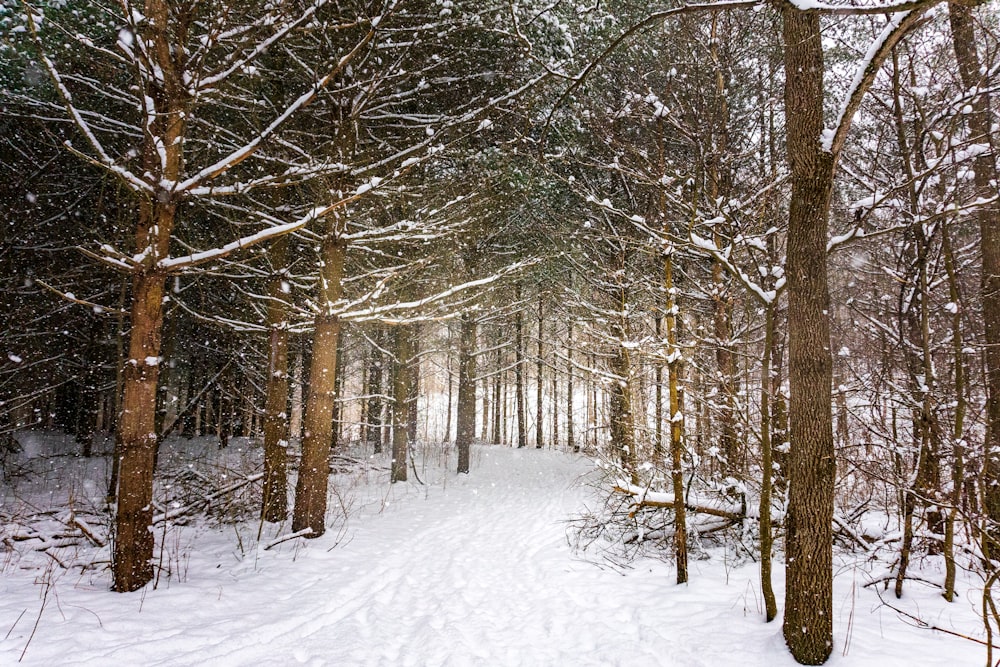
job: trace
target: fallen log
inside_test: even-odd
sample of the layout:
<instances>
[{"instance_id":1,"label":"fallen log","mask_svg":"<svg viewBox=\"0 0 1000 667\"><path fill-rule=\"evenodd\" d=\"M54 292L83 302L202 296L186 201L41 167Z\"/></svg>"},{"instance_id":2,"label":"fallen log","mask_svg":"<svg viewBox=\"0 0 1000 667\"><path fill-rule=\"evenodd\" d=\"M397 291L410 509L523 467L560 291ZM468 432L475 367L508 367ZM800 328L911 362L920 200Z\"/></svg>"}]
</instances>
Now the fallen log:
<instances>
[{"instance_id":1,"label":"fallen log","mask_svg":"<svg viewBox=\"0 0 1000 667\"><path fill-rule=\"evenodd\" d=\"M673 494L652 492L630 485L624 485L620 483L612 488L614 492L622 493L634 497L633 507L637 509L646 507L672 509L676 505ZM733 522L740 521L746 518L745 512L721 508L695 502L685 502L685 507L688 511L720 517Z\"/></svg>"}]
</instances>

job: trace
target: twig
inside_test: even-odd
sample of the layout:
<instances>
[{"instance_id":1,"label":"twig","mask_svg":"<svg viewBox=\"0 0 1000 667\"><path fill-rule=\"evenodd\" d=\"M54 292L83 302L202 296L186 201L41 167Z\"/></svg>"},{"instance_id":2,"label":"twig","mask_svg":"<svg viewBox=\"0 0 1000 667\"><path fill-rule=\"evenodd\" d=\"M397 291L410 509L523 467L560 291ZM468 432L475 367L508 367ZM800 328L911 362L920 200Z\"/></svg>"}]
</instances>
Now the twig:
<instances>
[{"instance_id":1,"label":"twig","mask_svg":"<svg viewBox=\"0 0 1000 667\"><path fill-rule=\"evenodd\" d=\"M27 611L27 608L25 608L18 617L8 631L4 638L4 642L9 638L16 626Z\"/></svg>"},{"instance_id":2,"label":"twig","mask_svg":"<svg viewBox=\"0 0 1000 667\"><path fill-rule=\"evenodd\" d=\"M31 632L19 658L18 662L20 663L23 659L30 644L36 632L38 627L47 602L48 593L51 586L51 579L47 577L43 594L42 602L40 607L39 612Z\"/></svg>"},{"instance_id":3,"label":"twig","mask_svg":"<svg viewBox=\"0 0 1000 667\"><path fill-rule=\"evenodd\" d=\"M917 627L940 632L968 640L984 646L992 646L992 648L1000 648L1000 646L994 645L987 642L968 635L936 626L910 613L900 609L886 602L882 596L880 591L876 588L876 592L883 606L887 607L900 615L910 619L915 623Z\"/></svg>"}]
</instances>

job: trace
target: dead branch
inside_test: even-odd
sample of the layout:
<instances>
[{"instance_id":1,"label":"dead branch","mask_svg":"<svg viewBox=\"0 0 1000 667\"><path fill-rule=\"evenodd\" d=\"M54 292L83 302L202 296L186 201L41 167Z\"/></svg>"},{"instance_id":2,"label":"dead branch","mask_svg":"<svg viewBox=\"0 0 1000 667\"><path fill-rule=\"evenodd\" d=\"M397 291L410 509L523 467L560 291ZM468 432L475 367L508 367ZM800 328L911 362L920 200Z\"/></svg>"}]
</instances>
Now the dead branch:
<instances>
[{"instance_id":1,"label":"dead branch","mask_svg":"<svg viewBox=\"0 0 1000 667\"><path fill-rule=\"evenodd\" d=\"M265 473L261 472L244 477L230 484L204 496L184 506L164 511L154 516L152 521L153 525L188 514L209 506L218 499L262 479Z\"/></svg>"},{"instance_id":2,"label":"dead branch","mask_svg":"<svg viewBox=\"0 0 1000 667\"><path fill-rule=\"evenodd\" d=\"M631 496L634 500L629 516L633 517L637 509L646 507L672 509L675 503L673 501L657 500L643 497L632 490L615 485L613 491ZM746 518L745 512L734 512L714 507L686 502L685 507L688 511L720 517L732 522L740 521Z\"/></svg>"}]
</instances>

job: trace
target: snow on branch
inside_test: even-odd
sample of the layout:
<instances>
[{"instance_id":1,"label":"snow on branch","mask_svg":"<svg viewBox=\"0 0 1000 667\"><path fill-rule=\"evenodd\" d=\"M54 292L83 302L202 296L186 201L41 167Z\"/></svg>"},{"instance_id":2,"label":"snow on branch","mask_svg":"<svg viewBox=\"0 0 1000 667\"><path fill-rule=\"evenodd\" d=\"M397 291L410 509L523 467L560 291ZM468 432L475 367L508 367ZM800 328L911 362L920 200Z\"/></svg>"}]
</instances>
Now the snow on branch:
<instances>
[{"instance_id":1,"label":"snow on branch","mask_svg":"<svg viewBox=\"0 0 1000 667\"><path fill-rule=\"evenodd\" d=\"M487 277L455 285L433 295L417 300L377 306L361 310L340 312L339 316L341 320L362 321L378 320L389 323L402 323L402 320L385 316L398 311L409 311L416 310L428 305L442 301L466 290L491 284L505 277L537 263L539 258L514 263Z\"/></svg>"},{"instance_id":2,"label":"snow on branch","mask_svg":"<svg viewBox=\"0 0 1000 667\"><path fill-rule=\"evenodd\" d=\"M283 25L270 36L259 43L244 57L236 60L227 68L210 76L203 77L193 88L199 92L215 86L223 81L235 72L240 70L264 53L268 48L281 39L294 29L308 22L320 8L327 4L327 0L318 0L307 8L298 18Z\"/></svg>"},{"instance_id":3,"label":"snow on branch","mask_svg":"<svg viewBox=\"0 0 1000 667\"><path fill-rule=\"evenodd\" d=\"M937 4L943 0L899 0L862 6L829 3L818 0L784 0L801 11L822 13L828 15L872 15L902 12L928 7L933 4Z\"/></svg>"},{"instance_id":4,"label":"snow on branch","mask_svg":"<svg viewBox=\"0 0 1000 667\"><path fill-rule=\"evenodd\" d=\"M323 209L315 209L308 214L298 220L281 225L267 228L249 236L237 240L218 248L191 254L186 256L174 258L168 257L160 260L156 265L161 269L168 271L175 271L207 262L224 258L236 251L254 246L261 242L294 232L306 226L310 222L318 218L317 211Z\"/></svg>"},{"instance_id":5,"label":"snow on branch","mask_svg":"<svg viewBox=\"0 0 1000 667\"><path fill-rule=\"evenodd\" d=\"M689 237L693 247L709 255L714 259L731 275L742 283L746 289L764 305L770 305L774 302L785 284L784 278L779 278L772 290L765 290L731 262L712 241L699 236L693 232L689 232Z\"/></svg>"},{"instance_id":6,"label":"snow on branch","mask_svg":"<svg viewBox=\"0 0 1000 667\"><path fill-rule=\"evenodd\" d=\"M851 126L855 114L860 106L865 94L874 81L883 63L900 39L920 21L924 10L939 0L922 0L914 4L914 9L893 14L880 34L871 44L865 56L859 64L853 80L841 105L833 128L826 129L820 139L823 149L835 156L839 155ZM813 0L797 0L808 3Z\"/></svg>"},{"instance_id":7,"label":"snow on branch","mask_svg":"<svg viewBox=\"0 0 1000 667\"><path fill-rule=\"evenodd\" d=\"M105 169L121 178L129 187L136 191L153 192L152 186L125 168L115 163L74 103L72 95L65 85L59 72L52 60L47 56L38 33L36 19L30 8L25 7L27 19L33 39L39 51L40 56L66 110L72 119L74 124L97 154L97 160L74 148L68 140L63 144L67 149L89 162Z\"/></svg>"},{"instance_id":8,"label":"snow on branch","mask_svg":"<svg viewBox=\"0 0 1000 667\"><path fill-rule=\"evenodd\" d=\"M40 285L47 290L70 302L91 308L95 314L102 315L128 315L125 311L105 306L92 301L78 298L71 292L64 292L54 287L39 279L35 279L35 283Z\"/></svg>"},{"instance_id":9,"label":"snow on branch","mask_svg":"<svg viewBox=\"0 0 1000 667\"><path fill-rule=\"evenodd\" d=\"M339 73L343 71L373 39L376 33L375 23L366 34L348 53L341 57L333 68L308 91L295 100L254 139L215 163L204 168L176 186L176 191L183 192L190 190L207 180L212 179L231 169L256 152L263 143L275 133L292 116L315 99Z\"/></svg>"},{"instance_id":10,"label":"snow on branch","mask_svg":"<svg viewBox=\"0 0 1000 667\"><path fill-rule=\"evenodd\" d=\"M633 508L637 509L645 507L662 508L670 509L676 507L676 501L673 493L663 492L657 492L629 483L624 480L617 480L612 490L617 493L622 493L632 496L634 500ZM746 518L745 510L737 505L716 500L694 497L689 497L685 502L685 508L690 511L721 517L733 521L739 521Z\"/></svg>"}]
</instances>

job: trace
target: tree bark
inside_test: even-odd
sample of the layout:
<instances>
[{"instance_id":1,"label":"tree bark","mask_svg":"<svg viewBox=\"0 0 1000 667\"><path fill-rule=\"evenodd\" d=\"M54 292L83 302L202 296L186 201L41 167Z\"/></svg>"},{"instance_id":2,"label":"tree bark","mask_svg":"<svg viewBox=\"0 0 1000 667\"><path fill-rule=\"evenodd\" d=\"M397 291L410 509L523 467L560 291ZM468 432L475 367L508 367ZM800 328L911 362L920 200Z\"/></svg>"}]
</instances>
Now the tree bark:
<instances>
[{"instance_id":1,"label":"tree bark","mask_svg":"<svg viewBox=\"0 0 1000 667\"><path fill-rule=\"evenodd\" d=\"M307 537L314 538L324 534L329 472L329 457L333 436L333 416L336 390L337 353L341 325L339 317L334 313L334 308L341 295L347 244L340 236L341 219L334 214L329 219L327 232L322 243L318 302L320 310L315 318L310 375L303 426L302 456L296 486L292 531L311 530Z\"/></svg>"},{"instance_id":2,"label":"tree bark","mask_svg":"<svg viewBox=\"0 0 1000 667\"><path fill-rule=\"evenodd\" d=\"M475 353L476 335L476 323L471 313L463 313L461 320L459 347L459 369L457 411L457 426L456 443L458 451L457 473L469 473L470 465L470 448L475 435L476 405L475 381L476 365Z\"/></svg>"},{"instance_id":3,"label":"tree bark","mask_svg":"<svg viewBox=\"0 0 1000 667\"><path fill-rule=\"evenodd\" d=\"M288 510L286 456L288 441L288 420L287 415L289 391L288 366L288 342L289 336L287 328L288 308L285 299L287 281L285 272L288 237L281 237L273 244L268 253L273 273L270 286L267 313L269 341L264 422L264 472L261 516L264 521L279 522L286 520Z\"/></svg>"},{"instance_id":4,"label":"tree bark","mask_svg":"<svg viewBox=\"0 0 1000 667\"><path fill-rule=\"evenodd\" d=\"M567 323L566 367L567 369L567 390L566 401L567 445L568 449L573 452L580 452L580 447L575 438L574 419L574 382L573 384L574 371L572 361L573 339L573 321L571 317Z\"/></svg>"},{"instance_id":5,"label":"tree bark","mask_svg":"<svg viewBox=\"0 0 1000 667\"><path fill-rule=\"evenodd\" d=\"M543 305L540 293L537 314L537 323L538 327L537 331L536 366L536 405L535 446L539 449L543 448L544 444L543 415L543 325Z\"/></svg>"},{"instance_id":6,"label":"tree bark","mask_svg":"<svg viewBox=\"0 0 1000 667\"><path fill-rule=\"evenodd\" d=\"M667 297L665 321L668 349L668 401L670 420L670 456L671 480L675 501L675 536L674 540L676 567L676 583L681 584L688 581L687 533L682 464L684 448L683 433L684 421L680 389L681 356L677 341L677 310L673 275L672 246L664 256L664 286Z\"/></svg>"},{"instance_id":7,"label":"tree bark","mask_svg":"<svg viewBox=\"0 0 1000 667\"><path fill-rule=\"evenodd\" d=\"M382 351L378 347L382 338L377 332L373 337L374 343L372 347L368 371L366 392L368 396L367 402L366 429L367 443L372 447L373 453L381 453L382 407L383 359Z\"/></svg>"},{"instance_id":8,"label":"tree bark","mask_svg":"<svg viewBox=\"0 0 1000 667\"><path fill-rule=\"evenodd\" d=\"M517 433L517 448L526 448L527 442L525 386L524 369L523 310L520 303L521 297L521 291L520 284L518 284L516 294L517 305L518 309L515 321L515 390Z\"/></svg>"},{"instance_id":9,"label":"tree bark","mask_svg":"<svg viewBox=\"0 0 1000 667\"><path fill-rule=\"evenodd\" d=\"M407 402L410 396L413 348L410 329L406 324L397 325L395 333L395 369L393 381L393 400L392 456L390 477L391 483L407 481L407 461L409 445L409 413Z\"/></svg>"},{"instance_id":10,"label":"tree bark","mask_svg":"<svg viewBox=\"0 0 1000 667\"><path fill-rule=\"evenodd\" d=\"M819 15L786 5L782 8L785 49L785 100L788 156L791 167L791 195L787 249L790 412L789 494L786 531L786 585L783 636L793 656L800 664L823 664L832 652L832 527L835 462L832 423L832 357L830 348L829 297L826 271L828 214L834 171L834 154L821 148L820 140L823 130L823 85L824 67Z\"/></svg>"},{"instance_id":11,"label":"tree bark","mask_svg":"<svg viewBox=\"0 0 1000 667\"><path fill-rule=\"evenodd\" d=\"M980 232L980 244L982 255L981 281L980 285L984 326L984 360L986 379L986 434L984 449L986 453L983 475L985 512L992 525L988 532L987 553L994 557L1000 550L1000 494L1000 204L994 202L976 211ZM982 198L995 196L998 175L995 160L995 136L990 127L990 97L981 89L972 102L972 113L964 114L973 142L987 144L991 150L981 152L974 161L976 196ZM982 86L982 72L973 21L972 9L958 3L950 3L949 15L953 46L963 87L968 90Z\"/></svg>"},{"instance_id":12,"label":"tree bark","mask_svg":"<svg viewBox=\"0 0 1000 667\"><path fill-rule=\"evenodd\" d=\"M770 398L771 387L770 382L771 362L775 325L774 310L776 306L773 302L765 305L765 336L761 374L760 415L761 455L761 464L762 476L759 506L759 522L761 561L761 577L762 593L765 603L765 614L767 622L773 621L777 614L776 599L772 583L772 555L773 539L771 517L772 477L773 471L771 429Z\"/></svg>"},{"instance_id":13,"label":"tree bark","mask_svg":"<svg viewBox=\"0 0 1000 667\"><path fill-rule=\"evenodd\" d=\"M632 400L631 365L630 356L622 338L623 333L619 327L615 334L620 339L615 342L616 348L612 354L611 367L612 377L609 388L610 406L609 420L612 450L618 453L623 470L628 474L632 484L639 484L633 414Z\"/></svg>"},{"instance_id":14,"label":"tree bark","mask_svg":"<svg viewBox=\"0 0 1000 667\"><path fill-rule=\"evenodd\" d=\"M946 572L944 583L943 597L950 602L954 600L957 569L955 559L955 523L961 503L965 477L965 449L964 445L965 419L967 410L965 357L962 321L962 300L958 287L957 273L948 229L945 225L942 229L942 248L948 280L950 301L957 306L952 313L952 351L954 367L954 388L955 404L952 437L952 479L951 506L947 513L945 524L945 542L943 546Z\"/></svg>"},{"instance_id":15,"label":"tree bark","mask_svg":"<svg viewBox=\"0 0 1000 667\"><path fill-rule=\"evenodd\" d=\"M113 588L120 592L135 591L151 581L153 574L152 562L154 541L151 531L153 481L157 440L155 425L156 398L163 313L162 303L165 279L161 273L142 271L135 275L130 319L132 324L129 343L129 355L126 363L121 415L118 434L119 456L117 507L113 556Z\"/></svg>"},{"instance_id":16,"label":"tree bark","mask_svg":"<svg viewBox=\"0 0 1000 667\"><path fill-rule=\"evenodd\" d=\"M151 531L153 482L157 444L156 415L160 355L164 320L163 303L166 275L156 267L159 259L168 256L170 240L176 217L176 203L173 192L160 186L154 194L140 198L135 248L142 261L134 271L130 320L129 351L124 373L122 407L118 433L118 502L112 558L113 589L120 592L135 591L151 581L154 540ZM146 171L157 176L160 183L176 183L183 169L183 142L186 120L186 93L178 65L172 56L173 45L168 32L170 5L162 0L150 0L146 5L143 39L151 46L150 57L160 70L161 84L144 92L154 107L147 110L153 118L142 138L142 164Z\"/></svg>"}]
</instances>

